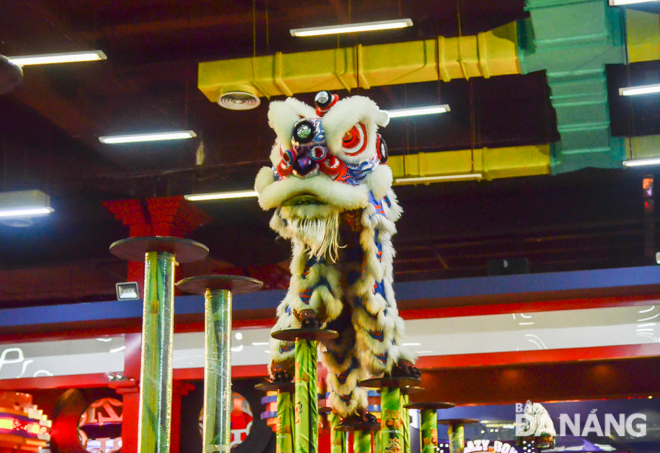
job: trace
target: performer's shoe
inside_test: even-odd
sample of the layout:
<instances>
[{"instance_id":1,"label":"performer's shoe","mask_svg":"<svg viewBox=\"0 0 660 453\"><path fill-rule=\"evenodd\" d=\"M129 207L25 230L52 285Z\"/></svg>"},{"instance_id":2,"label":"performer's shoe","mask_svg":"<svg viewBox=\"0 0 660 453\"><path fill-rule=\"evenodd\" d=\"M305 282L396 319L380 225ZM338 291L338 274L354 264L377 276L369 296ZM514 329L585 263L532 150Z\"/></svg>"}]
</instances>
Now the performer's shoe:
<instances>
[{"instance_id":1,"label":"performer's shoe","mask_svg":"<svg viewBox=\"0 0 660 453\"><path fill-rule=\"evenodd\" d=\"M415 367L413 363L407 360L402 359L392 368L391 375L393 377L404 377L419 378L421 377L421 373L419 369Z\"/></svg>"},{"instance_id":2,"label":"performer's shoe","mask_svg":"<svg viewBox=\"0 0 660 453\"><path fill-rule=\"evenodd\" d=\"M377 418L373 414L369 413L359 414L361 413L355 413L343 418L342 418L338 426L343 427L354 425L374 424L378 424Z\"/></svg>"},{"instance_id":3,"label":"performer's shoe","mask_svg":"<svg viewBox=\"0 0 660 453\"><path fill-rule=\"evenodd\" d=\"M273 363L270 368L270 378L273 382L278 383L288 383L294 379L285 367L279 364Z\"/></svg>"},{"instance_id":4,"label":"performer's shoe","mask_svg":"<svg viewBox=\"0 0 660 453\"><path fill-rule=\"evenodd\" d=\"M305 309L307 310L294 311L294 314L300 323L302 329L321 329L321 324L317 318L315 312L310 309Z\"/></svg>"}]
</instances>

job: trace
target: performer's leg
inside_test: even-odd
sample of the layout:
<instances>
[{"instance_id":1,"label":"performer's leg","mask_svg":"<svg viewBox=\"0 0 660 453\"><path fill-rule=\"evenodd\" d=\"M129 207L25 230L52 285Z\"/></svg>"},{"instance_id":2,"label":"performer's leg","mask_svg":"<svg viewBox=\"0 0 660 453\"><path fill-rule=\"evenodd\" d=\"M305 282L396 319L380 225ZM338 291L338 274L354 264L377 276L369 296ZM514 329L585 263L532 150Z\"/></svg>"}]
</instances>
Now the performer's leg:
<instances>
[{"instance_id":1,"label":"performer's leg","mask_svg":"<svg viewBox=\"0 0 660 453\"><path fill-rule=\"evenodd\" d=\"M366 378L366 373L361 367L356 354L355 341L355 331L352 324L350 307L346 306L340 317L326 325L330 329L338 331L340 335L337 339L323 343L321 359L328 371L327 381L330 392L330 404L343 418L356 413L365 413L367 405L367 396L366 391L358 386L359 381Z\"/></svg>"}]
</instances>

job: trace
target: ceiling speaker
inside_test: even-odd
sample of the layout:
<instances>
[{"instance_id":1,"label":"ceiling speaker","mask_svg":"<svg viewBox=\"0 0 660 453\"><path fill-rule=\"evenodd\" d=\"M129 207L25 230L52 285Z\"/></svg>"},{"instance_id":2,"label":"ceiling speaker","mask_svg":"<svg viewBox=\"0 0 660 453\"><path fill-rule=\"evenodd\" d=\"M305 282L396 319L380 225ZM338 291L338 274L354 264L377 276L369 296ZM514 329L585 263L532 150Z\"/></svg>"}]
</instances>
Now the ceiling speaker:
<instances>
[{"instance_id":1,"label":"ceiling speaker","mask_svg":"<svg viewBox=\"0 0 660 453\"><path fill-rule=\"evenodd\" d=\"M260 98L254 94L243 91L232 91L221 94L217 101L220 106L232 110L247 110L257 108L260 104Z\"/></svg>"}]
</instances>

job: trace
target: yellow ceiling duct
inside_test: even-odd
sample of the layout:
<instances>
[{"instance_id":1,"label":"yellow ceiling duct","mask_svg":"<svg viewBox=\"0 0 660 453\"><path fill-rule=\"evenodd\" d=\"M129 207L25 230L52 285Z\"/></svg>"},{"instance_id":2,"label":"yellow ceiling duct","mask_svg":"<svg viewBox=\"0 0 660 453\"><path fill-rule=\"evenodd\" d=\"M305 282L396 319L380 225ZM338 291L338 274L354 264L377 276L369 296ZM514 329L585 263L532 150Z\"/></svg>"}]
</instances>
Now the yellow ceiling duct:
<instances>
[{"instance_id":1,"label":"yellow ceiling duct","mask_svg":"<svg viewBox=\"0 0 660 453\"><path fill-rule=\"evenodd\" d=\"M515 147L473 149L427 153L418 153L406 155L391 156L387 163L392 169L396 185L422 184L431 182L452 181L470 179L488 179L542 175L550 173L550 145L534 145Z\"/></svg>"},{"instance_id":2,"label":"yellow ceiling duct","mask_svg":"<svg viewBox=\"0 0 660 453\"><path fill-rule=\"evenodd\" d=\"M648 61L652 61L660 59L660 15L652 13L630 9L626 9L626 30L628 57L629 63Z\"/></svg>"},{"instance_id":3,"label":"yellow ceiling duct","mask_svg":"<svg viewBox=\"0 0 660 453\"><path fill-rule=\"evenodd\" d=\"M359 86L363 88L439 80L447 81L458 78L487 77L520 73L517 54L516 37L516 23L514 22L494 30L473 36L434 39L369 46L356 45L352 47L287 54L278 53L274 55L199 63L198 87L212 103L219 101L224 93L236 93L238 87L244 87L245 91L253 95L267 97L325 90L350 90Z\"/></svg>"}]
</instances>

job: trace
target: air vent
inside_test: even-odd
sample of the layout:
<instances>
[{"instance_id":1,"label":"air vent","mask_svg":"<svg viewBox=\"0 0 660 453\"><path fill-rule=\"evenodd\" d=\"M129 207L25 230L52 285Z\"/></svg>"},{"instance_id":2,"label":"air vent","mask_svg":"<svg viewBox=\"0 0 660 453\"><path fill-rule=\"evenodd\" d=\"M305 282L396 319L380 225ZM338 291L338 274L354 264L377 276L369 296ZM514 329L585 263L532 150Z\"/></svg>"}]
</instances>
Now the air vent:
<instances>
[{"instance_id":1,"label":"air vent","mask_svg":"<svg viewBox=\"0 0 660 453\"><path fill-rule=\"evenodd\" d=\"M242 91L231 91L222 94L217 101L220 106L232 110L247 110L257 108L260 104L260 98L251 93Z\"/></svg>"}]
</instances>

